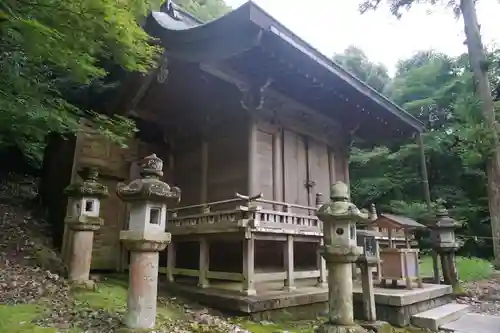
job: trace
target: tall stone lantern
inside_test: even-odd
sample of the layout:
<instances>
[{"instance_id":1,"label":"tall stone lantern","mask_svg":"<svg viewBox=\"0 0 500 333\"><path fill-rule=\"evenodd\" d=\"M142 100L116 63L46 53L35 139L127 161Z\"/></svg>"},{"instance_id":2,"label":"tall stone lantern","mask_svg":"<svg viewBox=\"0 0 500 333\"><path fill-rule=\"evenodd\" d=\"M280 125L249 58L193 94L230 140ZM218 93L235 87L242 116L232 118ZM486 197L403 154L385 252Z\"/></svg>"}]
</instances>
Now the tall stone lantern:
<instances>
[{"instance_id":1,"label":"tall stone lantern","mask_svg":"<svg viewBox=\"0 0 500 333\"><path fill-rule=\"evenodd\" d=\"M65 222L73 232L72 241L72 249L70 254L69 267L69 280L80 285L88 287L92 287L93 283L89 278L91 263L94 232L98 230L103 223L103 219L99 217L100 209L100 199L107 197L109 195L107 187L97 181L98 177L98 172L96 168L92 167L85 167L79 173L83 181L74 183L68 186L64 191L69 198L69 209L65 218Z\"/></svg>"},{"instance_id":2,"label":"tall stone lantern","mask_svg":"<svg viewBox=\"0 0 500 333\"><path fill-rule=\"evenodd\" d=\"M459 222L450 217L447 209L441 206L436 213L436 223L430 227L433 234L433 246L435 250L440 256L444 280L445 284L452 285L454 288L458 286L459 281L455 263L455 254L458 249L458 244L455 235L455 230L461 226Z\"/></svg>"},{"instance_id":3,"label":"tall stone lantern","mask_svg":"<svg viewBox=\"0 0 500 333\"><path fill-rule=\"evenodd\" d=\"M117 195L125 202L129 204L129 228L120 232L120 239L130 252L129 279L129 284L127 304L128 309L125 321L126 326L133 329L150 329L155 326L157 297L158 279L159 252L165 249L171 238L170 233L165 232L166 228L167 204L180 201L180 188L172 187L159 179L163 174L163 161L154 154L144 158L141 164L141 178L134 180L129 185L119 184L117 188Z\"/></svg>"},{"instance_id":4,"label":"tall stone lantern","mask_svg":"<svg viewBox=\"0 0 500 333\"><path fill-rule=\"evenodd\" d=\"M323 222L324 242L322 249L322 255L325 259L328 272L329 305L328 314L328 321L318 328L317 333L351 333L366 332L362 327L354 323L353 304L353 295L352 266L362 253L363 249L357 245L356 236L356 223L368 220L368 214L363 214L354 204L349 201L349 188L342 182L336 182L331 188L330 197L331 201L321 206L316 213L319 219Z\"/></svg>"}]
</instances>

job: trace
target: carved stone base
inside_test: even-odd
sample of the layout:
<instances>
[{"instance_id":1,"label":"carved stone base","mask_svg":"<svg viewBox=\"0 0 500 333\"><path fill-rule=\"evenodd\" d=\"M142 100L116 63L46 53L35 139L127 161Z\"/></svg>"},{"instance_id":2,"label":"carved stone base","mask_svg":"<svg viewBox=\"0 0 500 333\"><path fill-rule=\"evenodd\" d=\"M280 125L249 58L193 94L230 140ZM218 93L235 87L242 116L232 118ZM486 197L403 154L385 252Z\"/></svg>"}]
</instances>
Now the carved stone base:
<instances>
[{"instance_id":1,"label":"carved stone base","mask_svg":"<svg viewBox=\"0 0 500 333\"><path fill-rule=\"evenodd\" d=\"M65 222L72 230L77 231L97 231L104 224L104 220L99 217L84 216L72 217L70 216L65 218Z\"/></svg>"},{"instance_id":2,"label":"carved stone base","mask_svg":"<svg viewBox=\"0 0 500 333\"><path fill-rule=\"evenodd\" d=\"M164 250L171 240L171 234L166 232L150 234L148 233L136 232L127 230L120 232L120 239L128 250L132 251L145 252L158 252Z\"/></svg>"},{"instance_id":3,"label":"carved stone base","mask_svg":"<svg viewBox=\"0 0 500 333\"><path fill-rule=\"evenodd\" d=\"M362 327L358 325L356 325L344 326L326 323L317 328L315 332L318 333L367 333L367 331Z\"/></svg>"}]
</instances>

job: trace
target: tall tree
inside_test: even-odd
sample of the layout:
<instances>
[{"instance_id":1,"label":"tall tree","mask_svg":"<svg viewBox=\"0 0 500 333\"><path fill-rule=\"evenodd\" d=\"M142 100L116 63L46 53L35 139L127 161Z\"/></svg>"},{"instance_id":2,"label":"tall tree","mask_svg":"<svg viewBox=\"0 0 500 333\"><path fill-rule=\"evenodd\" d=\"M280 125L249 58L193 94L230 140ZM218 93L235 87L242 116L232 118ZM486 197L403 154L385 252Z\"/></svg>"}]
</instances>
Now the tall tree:
<instances>
[{"instance_id":1,"label":"tall tree","mask_svg":"<svg viewBox=\"0 0 500 333\"><path fill-rule=\"evenodd\" d=\"M377 91L382 92L390 80L387 69L384 65L375 63L369 60L365 53L357 47L353 46L350 46L342 52L333 56L333 60L337 62L350 72Z\"/></svg>"},{"instance_id":2,"label":"tall tree","mask_svg":"<svg viewBox=\"0 0 500 333\"><path fill-rule=\"evenodd\" d=\"M487 134L485 138L489 153L486 157L486 170L488 186L488 195L495 260L494 264L496 268L500 268L500 145L498 141L498 132L495 117L495 112L488 74L488 64L485 51L482 42L475 4L476 0L451 0L446 2L449 7L457 14L461 14L463 18L466 42L470 64L474 79L476 96L479 102ZM437 0L384 0L389 4L392 13L398 17L401 17L401 10L409 9L414 4L423 3L438 4ZM383 0L364 0L360 6L361 13L371 9L376 9Z\"/></svg>"},{"instance_id":3,"label":"tall tree","mask_svg":"<svg viewBox=\"0 0 500 333\"><path fill-rule=\"evenodd\" d=\"M488 220L488 201L486 187L486 176L484 170L484 156L488 154L483 143L484 131L480 116L481 112L479 105L475 102L472 76L468 69L467 54L456 58L433 52L420 52L408 59L401 60L398 64L396 74L387 92L389 97L427 125L428 131L424 134L431 194L434 199L443 199L454 217L465 222L468 227L460 232L468 235L487 236L492 233L490 227L484 222ZM352 151L350 165L353 198L361 204L375 202L382 209L413 217L424 222L428 217L428 212L420 190L420 174L417 165L419 161L419 149L411 140L389 147L379 147L371 151L356 149ZM491 255L491 242L478 243L468 237L467 252L487 257ZM496 52L491 52L489 56L493 64L497 64L499 58ZM491 74L498 71L491 66Z\"/></svg>"}]
</instances>

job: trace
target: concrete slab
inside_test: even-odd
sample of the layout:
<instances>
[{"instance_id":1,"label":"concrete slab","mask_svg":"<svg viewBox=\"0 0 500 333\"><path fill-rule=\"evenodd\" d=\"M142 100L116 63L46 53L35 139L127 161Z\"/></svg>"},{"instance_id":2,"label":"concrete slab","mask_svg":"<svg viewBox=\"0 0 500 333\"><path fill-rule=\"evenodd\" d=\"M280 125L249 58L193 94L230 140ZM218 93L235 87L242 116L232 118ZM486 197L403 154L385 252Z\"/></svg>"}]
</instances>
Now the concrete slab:
<instances>
[{"instance_id":1,"label":"concrete slab","mask_svg":"<svg viewBox=\"0 0 500 333\"><path fill-rule=\"evenodd\" d=\"M222 310L248 315L256 320L265 320L281 318L283 314L292 316L296 319L311 319L325 314L327 309L328 293L326 288L303 286L292 291L274 290L257 290L257 295L252 296L242 295L239 291L218 289L211 287L202 289L195 286L177 283L162 284L160 291L164 288L196 300L201 303ZM450 286L425 284L423 288L417 288L410 290L401 287L397 289L374 287L377 319L398 326L405 326L410 325L411 316L439 306L452 302L452 291ZM362 306L362 292L360 286L354 286L353 300L355 319L364 320Z\"/></svg>"},{"instance_id":2,"label":"concrete slab","mask_svg":"<svg viewBox=\"0 0 500 333\"><path fill-rule=\"evenodd\" d=\"M443 330L452 331L456 333L496 333L500 332L500 316L491 316L487 315L475 314L470 313L463 316L457 320L443 325L440 328Z\"/></svg>"},{"instance_id":3,"label":"concrete slab","mask_svg":"<svg viewBox=\"0 0 500 333\"><path fill-rule=\"evenodd\" d=\"M423 288L416 288L409 290L401 287L396 289L376 287L374 288L375 300L377 305L381 304L393 306L405 306L451 294L452 292L452 287L448 285L423 284ZM362 296L362 292L360 287L354 287L354 300L358 299L361 300Z\"/></svg>"},{"instance_id":4,"label":"concrete slab","mask_svg":"<svg viewBox=\"0 0 500 333\"><path fill-rule=\"evenodd\" d=\"M304 287L298 288L292 291L274 290L258 291L256 296L247 296L235 291L224 290L212 288L207 288L203 289L192 286L174 283L176 284L169 284L167 288L176 290L199 299L220 305L227 310L239 311L245 313L257 312L269 310L324 302L328 302L328 292L327 288L310 287ZM375 301L377 306L382 305L397 307L402 307L434 299L451 294L452 290L451 286L445 285L440 285L424 284L423 288L416 288L412 290L402 288L394 289L374 287ZM354 286L353 295L354 301L362 302L362 291L360 286Z\"/></svg>"},{"instance_id":5,"label":"concrete slab","mask_svg":"<svg viewBox=\"0 0 500 333\"><path fill-rule=\"evenodd\" d=\"M454 321L458 319L464 315L469 311L469 305L454 303L450 303L416 314L411 317L411 323L415 326L421 328L428 329L434 331L439 331L439 327L447 323Z\"/></svg>"}]
</instances>

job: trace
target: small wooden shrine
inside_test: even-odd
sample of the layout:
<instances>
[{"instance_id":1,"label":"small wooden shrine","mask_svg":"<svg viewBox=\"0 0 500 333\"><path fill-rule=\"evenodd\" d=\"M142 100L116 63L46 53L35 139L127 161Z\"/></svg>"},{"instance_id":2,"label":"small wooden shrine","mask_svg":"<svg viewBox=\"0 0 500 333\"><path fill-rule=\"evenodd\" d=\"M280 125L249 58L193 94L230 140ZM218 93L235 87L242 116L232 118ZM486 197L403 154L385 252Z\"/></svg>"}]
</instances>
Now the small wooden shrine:
<instances>
[{"instance_id":1,"label":"small wooden shrine","mask_svg":"<svg viewBox=\"0 0 500 333\"><path fill-rule=\"evenodd\" d=\"M419 269L419 249L415 248L411 248L411 241L413 237L412 232L416 229L425 229L425 226L409 218L390 214L382 214L372 223L379 228L379 230L388 235L388 240L389 246L380 249L380 255L381 267L380 276L382 281L382 285L385 286L387 280L392 280L393 287L397 285L398 280L404 280L407 288L412 290L414 281L417 283L418 287L422 287L422 281ZM405 240L405 247L396 247L393 241L393 235L398 233L402 234Z\"/></svg>"},{"instance_id":2,"label":"small wooden shrine","mask_svg":"<svg viewBox=\"0 0 500 333\"><path fill-rule=\"evenodd\" d=\"M251 1L215 21L203 24L169 3L162 11L150 13L144 28L166 49L161 66L146 76L132 75L124 84L112 112L137 120L139 132L126 149L121 149L105 140L91 129L72 140L52 140L45 158L46 167L45 182L51 184L44 195L49 207L50 220L55 224L64 255L71 250L70 231L62 229L67 201L58 192L78 177L77 170L94 160L105 161L100 170L101 180L112 192L118 182L127 182L139 178L137 160L155 152L165 162L162 180L182 190L180 205L168 209L167 229L173 237L168 249L160 254L160 271L167 274L170 283L204 289L224 290L252 296L266 290L288 291L307 286L324 286L326 277L325 263L317 253L322 239L322 226L314 214L318 198L329 195L329 185L341 180L349 185L348 159L349 145L354 136L370 144L380 143L395 138L412 137L421 133L423 124L299 38ZM93 269L124 271L129 262L128 250L119 243L119 232L127 227L127 206L113 194L100 205L104 226L96 232L92 262Z\"/></svg>"}]
</instances>

